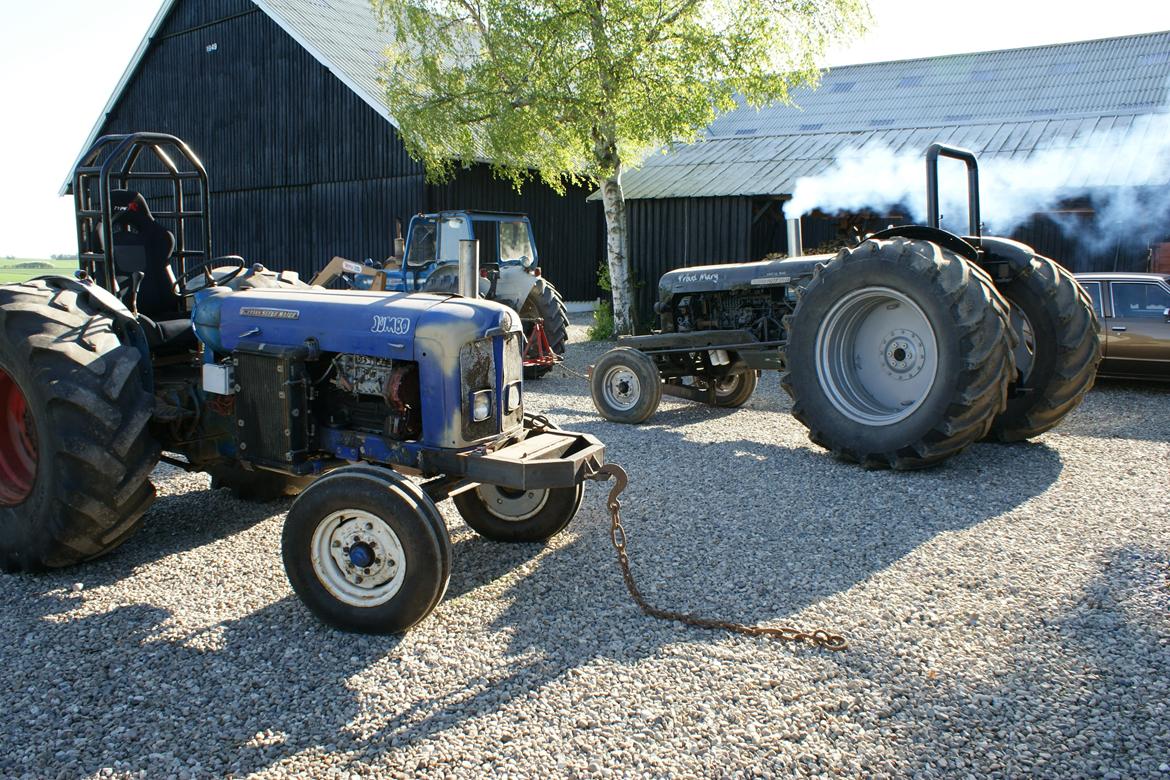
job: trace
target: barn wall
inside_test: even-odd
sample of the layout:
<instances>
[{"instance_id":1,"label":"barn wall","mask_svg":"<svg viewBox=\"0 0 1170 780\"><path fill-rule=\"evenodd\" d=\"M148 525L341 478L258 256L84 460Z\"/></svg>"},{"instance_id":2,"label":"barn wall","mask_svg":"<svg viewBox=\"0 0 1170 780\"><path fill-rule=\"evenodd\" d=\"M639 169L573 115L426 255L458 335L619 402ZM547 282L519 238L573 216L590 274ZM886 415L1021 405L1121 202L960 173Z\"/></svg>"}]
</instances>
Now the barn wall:
<instances>
[{"instance_id":1,"label":"barn wall","mask_svg":"<svg viewBox=\"0 0 1170 780\"><path fill-rule=\"evenodd\" d=\"M653 304L657 298L657 282L663 273L676 268L708 264L750 261L752 198L736 197L715 198L678 198L651 200L632 200L628 202L630 264L638 287L636 294L638 322L645 323L653 319Z\"/></svg>"},{"instance_id":2,"label":"barn wall","mask_svg":"<svg viewBox=\"0 0 1170 780\"><path fill-rule=\"evenodd\" d=\"M181 136L201 158L209 173L214 252L240 254L249 261L310 275L335 255L382 260L392 253L395 221L407 222L411 214L437 207L531 211L545 273L569 299L588 299L598 294L592 275L599 259L600 211L578 190L562 198L542 185L532 185L519 195L480 165L460 172L452 183L439 187L426 185L421 166L409 158L395 128L351 91L248 0L184 0L176 4L105 123L102 133L156 130Z\"/></svg>"}]
</instances>

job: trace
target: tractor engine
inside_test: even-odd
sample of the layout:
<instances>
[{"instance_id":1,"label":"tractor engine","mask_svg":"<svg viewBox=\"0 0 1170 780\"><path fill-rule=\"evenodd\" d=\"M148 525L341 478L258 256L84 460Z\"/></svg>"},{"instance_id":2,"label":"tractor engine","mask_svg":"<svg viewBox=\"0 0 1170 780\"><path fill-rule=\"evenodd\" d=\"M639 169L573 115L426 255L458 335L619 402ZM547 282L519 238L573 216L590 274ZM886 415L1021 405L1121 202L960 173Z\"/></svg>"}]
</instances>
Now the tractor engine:
<instances>
[{"instance_id":1,"label":"tractor engine","mask_svg":"<svg viewBox=\"0 0 1170 780\"><path fill-rule=\"evenodd\" d=\"M196 432L203 441L215 441L217 457L297 474L313 474L337 460L391 462L420 469L423 457L438 450L465 450L522 430L523 421L519 317L499 303L435 295L360 291L335 291L304 286L241 290L218 287L199 294L193 315L195 332L206 348L201 387L207 397L204 430Z\"/></svg>"},{"instance_id":2,"label":"tractor engine","mask_svg":"<svg viewBox=\"0 0 1170 780\"><path fill-rule=\"evenodd\" d=\"M750 330L761 342L779 338L783 330L783 317L792 312L792 307L783 294L783 289L769 291L737 292L698 294L683 296L674 306L674 329L678 332L687 332L697 330L728 330L737 329Z\"/></svg>"},{"instance_id":3,"label":"tractor engine","mask_svg":"<svg viewBox=\"0 0 1170 780\"><path fill-rule=\"evenodd\" d=\"M422 422L418 367L414 361L398 361L352 354L336 355L331 364L327 387L323 390L321 407L331 426L382 434L395 440L413 440L421 436Z\"/></svg>"}]
</instances>

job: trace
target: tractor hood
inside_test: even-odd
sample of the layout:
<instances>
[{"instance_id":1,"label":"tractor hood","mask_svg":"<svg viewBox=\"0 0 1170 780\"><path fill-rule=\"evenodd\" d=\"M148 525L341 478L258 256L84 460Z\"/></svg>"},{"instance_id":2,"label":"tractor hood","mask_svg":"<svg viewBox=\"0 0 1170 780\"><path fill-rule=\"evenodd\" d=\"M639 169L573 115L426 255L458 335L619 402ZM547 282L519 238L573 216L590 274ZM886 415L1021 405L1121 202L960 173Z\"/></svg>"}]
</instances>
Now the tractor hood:
<instances>
[{"instance_id":1,"label":"tractor hood","mask_svg":"<svg viewBox=\"0 0 1170 780\"><path fill-rule=\"evenodd\" d=\"M519 318L501 304L452 296L402 292L340 291L311 288L250 290L239 292L216 288L199 297L194 314L195 330L203 342L219 353L231 352L241 345L299 346L314 338L323 351L358 354L400 360L416 360L416 343L437 338L455 348L497 329L508 331L519 330Z\"/></svg>"},{"instance_id":2,"label":"tractor hood","mask_svg":"<svg viewBox=\"0 0 1170 780\"><path fill-rule=\"evenodd\" d=\"M668 272L661 277L659 285L660 299L666 300L675 296L703 292L749 290L775 285L788 285L812 274L812 269L819 263L827 262L834 255L811 255L782 260L689 267Z\"/></svg>"}]
</instances>

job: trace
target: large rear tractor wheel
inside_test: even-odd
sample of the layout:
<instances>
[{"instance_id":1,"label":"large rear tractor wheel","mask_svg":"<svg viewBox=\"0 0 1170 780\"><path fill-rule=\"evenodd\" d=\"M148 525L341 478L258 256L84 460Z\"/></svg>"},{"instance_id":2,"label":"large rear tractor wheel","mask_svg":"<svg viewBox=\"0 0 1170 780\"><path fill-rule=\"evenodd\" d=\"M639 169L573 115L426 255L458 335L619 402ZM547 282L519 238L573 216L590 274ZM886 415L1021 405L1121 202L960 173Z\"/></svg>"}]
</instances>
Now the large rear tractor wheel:
<instances>
[{"instance_id":1,"label":"large rear tractor wheel","mask_svg":"<svg viewBox=\"0 0 1170 780\"><path fill-rule=\"evenodd\" d=\"M996 285L1009 304L1012 327L1016 334L1015 362L1016 370L1009 392L1006 409L995 418L988 437L1002 441L1020 441L1036 436L1054 427L1077 406L1093 385L1101 356L1097 324L1091 301L1073 277L1052 260L1040 255L1012 254L995 257L1009 263L1012 275L1008 281Z\"/></svg>"},{"instance_id":2,"label":"large rear tractor wheel","mask_svg":"<svg viewBox=\"0 0 1170 780\"><path fill-rule=\"evenodd\" d=\"M519 313L524 325L525 335L530 331L530 323L538 318L544 319L544 331L553 352L559 356L564 354L568 340L569 316L561 295L553 285L542 277L538 277ZM524 379L539 379L551 370L551 366L525 366L524 371Z\"/></svg>"},{"instance_id":3,"label":"large rear tractor wheel","mask_svg":"<svg viewBox=\"0 0 1170 780\"><path fill-rule=\"evenodd\" d=\"M657 409L662 397L662 384L659 372L652 358L640 351L626 347L618 347L604 354L593 368L590 385L592 400L599 413L607 420L630 424L640 423L652 416Z\"/></svg>"},{"instance_id":4,"label":"large rear tractor wheel","mask_svg":"<svg viewBox=\"0 0 1170 780\"><path fill-rule=\"evenodd\" d=\"M140 371L142 356L134 347L122 345L112 320L69 289L57 289L40 280L17 285L0 286L0 568L11 573L66 566L103 555L121 543L135 530L155 495L149 476L158 460L159 447L148 431L154 400L144 387Z\"/></svg>"},{"instance_id":5,"label":"large rear tractor wheel","mask_svg":"<svg viewBox=\"0 0 1170 780\"><path fill-rule=\"evenodd\" d=\"M1004 406L1013 364L1007 305L983 271L955 253L928 241L898 238L870 241L843 251L815 272L790 319L786 369L781 382L794 401L793 415L809 429L810 439L839 457L872 468L916 469L936 464L982 438Z\"/></svg>"},{"instance_id":6,"label":"large rear tractor wheel","mask_svg":"<svg viewBox=\"0 0 1170 780\"><path fill-rule=\"evenodd\" d=\"M289 511L282 535L282 556L290 583L301 600L322 622L349 631L378 634L396 633L407 630L430 614L445 594L450 578L451 548L448 531L436 506L419 487L387 469L366 465L341 468L317 479L298 497Z\"/></svg>"}]
</instances>

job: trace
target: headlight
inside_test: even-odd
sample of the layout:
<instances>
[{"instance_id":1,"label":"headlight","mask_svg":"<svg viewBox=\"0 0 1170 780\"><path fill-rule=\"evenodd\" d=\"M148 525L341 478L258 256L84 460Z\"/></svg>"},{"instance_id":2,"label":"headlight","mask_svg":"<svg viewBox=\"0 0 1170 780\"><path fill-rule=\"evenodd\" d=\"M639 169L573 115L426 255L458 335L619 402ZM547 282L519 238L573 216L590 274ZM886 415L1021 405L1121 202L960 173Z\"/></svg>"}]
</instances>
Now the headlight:
<instances>
[{"instance_id":1,"label":"headlight","mask_svg":"<svg viewBox=\"0 0 1170 780\"><path fill-rule=\"evenodd\" d=\"M472 393L471 404L473 422L481 422L490 419L492 411L492 392L489 390L483 390Z\"/></svg>"},{"instance_id":2,"label":"headlight","mask_svg":"<svg viewBox=\"0 0 1170 780\"><path fill-rule=\"evenodd\" d=\"M521 407L521 382L515 382L507 386L505 398L505 412L510 413Z\"/></svg>"}]
</instances>

